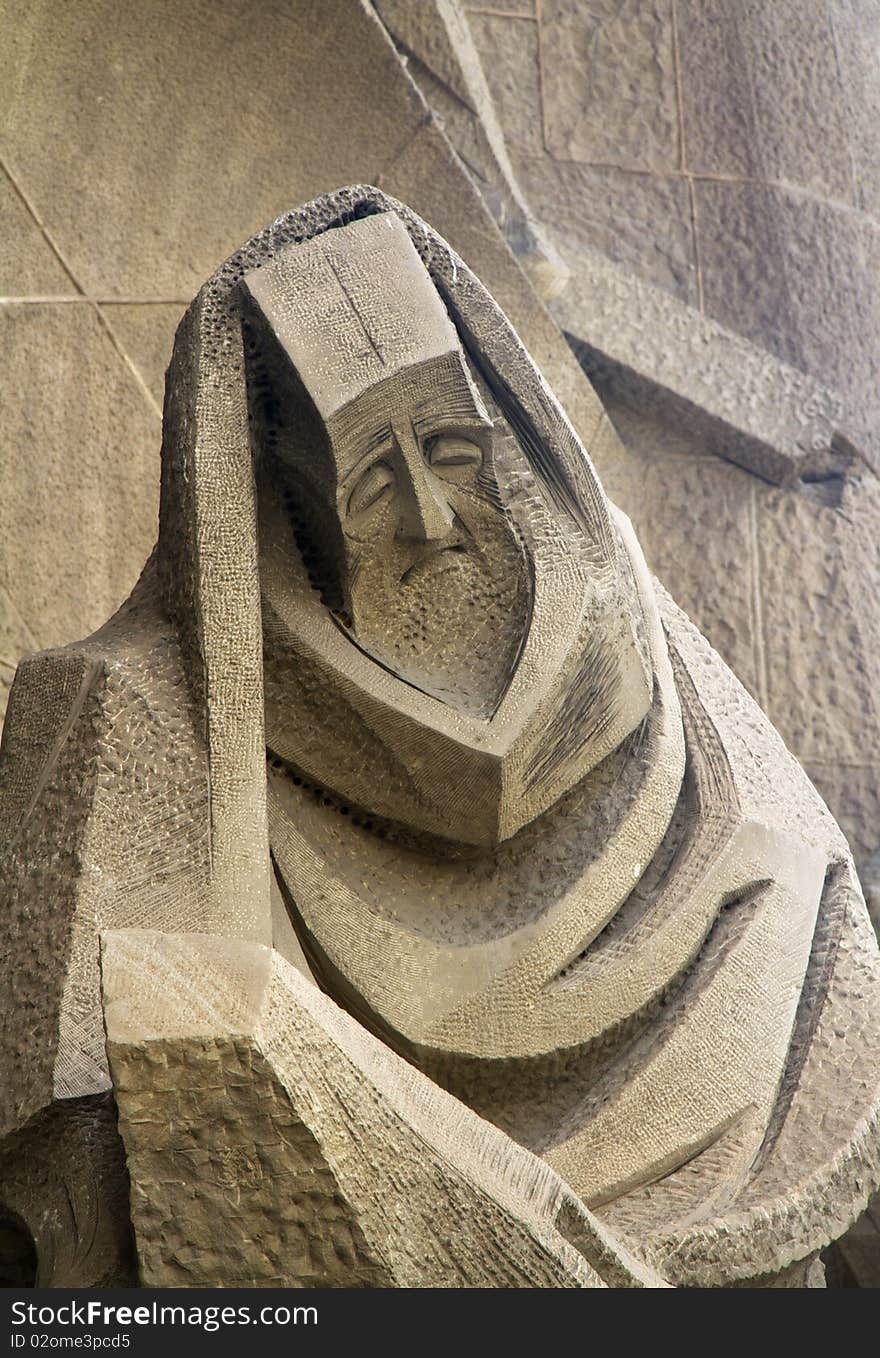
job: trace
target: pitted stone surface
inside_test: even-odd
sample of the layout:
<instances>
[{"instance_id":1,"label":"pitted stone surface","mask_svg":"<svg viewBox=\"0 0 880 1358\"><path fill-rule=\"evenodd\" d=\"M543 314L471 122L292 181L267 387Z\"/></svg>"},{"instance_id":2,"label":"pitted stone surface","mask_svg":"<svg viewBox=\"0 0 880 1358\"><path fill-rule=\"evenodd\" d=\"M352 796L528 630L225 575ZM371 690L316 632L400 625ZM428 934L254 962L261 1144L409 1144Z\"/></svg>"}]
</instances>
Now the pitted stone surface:
<instances>
[{"instance_id":1,"label":"pitted stone surface","mask_svg":"<svg viewBox=\"0 0 880 1358\"><path fill-rule=\"evenodd\" d=\"M855 189L849 142L853 110L838 57L835 6L824 0L778 0L771 5L730 0L678 0L676 8L681 71L683 130L688 170L722 178L757 179L801 186L824 198L852 202ZM863 7L866 28L870 7Z\"/></svg>"},{"instance_id":2,"label":"pitted stone surface","mask_svg":"<svg viewBox=\"0 0 880 1358\"><path fill-rule=\"evenodd\" d=\"M574 0L541 0L541 57L545 136L549 151L558 159L594 163L609 162L628 169L661 171L678 165L678 126L672 0L652 0L647 5L634 0L600 0L600 4L585 6Z\"/></svg>"},{"instance_id":3,"label":"pitted stone surface","mask_svg":"<svg viewBox=\"0 0 880 1358\"><path fill-rule=\"evenodd\" d=\"M653 288L646 286L593 251L574 254L577 264L565 293L552 304L553 314L571 342L589 376L602 392L621 397L645 410L655 409L670 423L678 424L709 451L744 466L770 481L788 483L869 463L875 449L860 450L848 440L841 444L844 419L842 398L795 368L773 360L767 352Z\"/></svg>"}]
</instances>

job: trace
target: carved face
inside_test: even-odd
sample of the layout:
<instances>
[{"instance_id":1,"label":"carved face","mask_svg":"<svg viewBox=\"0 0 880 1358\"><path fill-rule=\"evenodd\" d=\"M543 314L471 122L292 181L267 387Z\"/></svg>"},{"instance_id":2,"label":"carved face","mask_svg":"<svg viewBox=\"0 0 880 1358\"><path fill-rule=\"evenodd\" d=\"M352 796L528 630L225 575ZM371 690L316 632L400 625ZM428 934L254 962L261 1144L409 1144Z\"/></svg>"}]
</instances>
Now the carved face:
<instances>
[{"instance_id":1,"label":"carved face","mask_svg":"<svg viewBox=\"0 0 880 1358\"><path fill-rule=\"evenodd\" d=\"M261 561L267 738L271 748L311 780L378 816L471 843L496 843L545 809L632 730L650 705L650 673L642 650L634 582L595 476L547 390L511 335L504 359L515 367L525 362L525 404L465 324L460 332L399 217L389 212L357 221L291 247L245 276L245 346L253 444L261 463ZM491 325L511 333L495 308Z\"/></svg>"},{"instance_id":2,"label":"carved face","mask_svg":"<svg viewBox=\"0 0 880 1358\"><path fill-rule=\"evenodd\" d=\"M493 429L459 350L399 373L370 389L330 421L329 432L337 473L336 507L345 549L350 632L359 646L407 682L461 710L487 716L497 707L513 672L528 623L530 594L527 560L504 509L493 472Z\"/></svg>"}]
</instances>

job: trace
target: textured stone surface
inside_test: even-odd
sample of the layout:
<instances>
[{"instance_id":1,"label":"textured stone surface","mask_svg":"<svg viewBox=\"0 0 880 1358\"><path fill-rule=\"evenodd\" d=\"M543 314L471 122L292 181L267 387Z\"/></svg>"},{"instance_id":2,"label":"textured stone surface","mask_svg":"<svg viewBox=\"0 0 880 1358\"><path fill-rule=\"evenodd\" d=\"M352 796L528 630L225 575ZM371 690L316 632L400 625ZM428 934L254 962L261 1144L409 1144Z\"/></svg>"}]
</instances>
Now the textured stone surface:
<instances>
[{"instance_id":1,"label":"textured stone surface","mask_svg":"<svg viewBox=\"0 0 880 1358\"><path fill-rule=\"evenodd\" d=\"M677 10L686 166L689 171L801 185L824 197L852 202L854 186L848 139L849 115L827 0L775 0L771 5L754 0L678 0Z\"/></svg>"},{"instance_id":2,"label":"textured stone surface","mask_svg":"<svg viewBox=\"0 0 880 1358\"><path fill-rule=\"evenodd\" d=\"M41 5L8 16L0 62L5 152L29 199L76 275L62 283L33 212L21 226L22 250L10 256L5 295L29 297L47 287L125 299L104 309L105 320L146 386L142 389L104 331L93 332L96 313L79 303L67 314L47 307L6 323L7 342L16 350L4 377L14 395L6 425L18 470L2 512L22 524L4 537L0 578L3 620L0 704L20 652L88 632L124 596L153 542L157 485L160 391L179 303L252 227L296 202L352 178L382 173L442 228L497 290L541 363L547 366L587 442L598 418L598 405L506 246L491 215L437 126L422 126L430 115L378 21L360 3L304 1L249 27L233 2L180 11L165 0L123 16L108 0L93 0L75 9ZM58 479L40 440L64 446L63 473ZM25 207L7 184L15 232ZM123 510L104 531L105 505L115 501ZM62 158L54 150L61 127L72 137ZM111 468L96 485L97 468Z\"/></svg>"},{"instance_id":3,"label":"textured stone surface","mask_svg":"<svg viewBox=\"0 0 880 1358\"><path fill-rule=\"evenodd\" d=\"M552 311L594 384L607 396L610 392L687 430L695 447L722 456L773 482L787 484L853 467L860 471L877 451L872 445L860 451L840 438L844 403L839 395L704 316L611 264L598 252L569 253L574 265L568 287L552 305Z\"/></svg>"},{"instance_id":4,"label":"textured stone surface","mask_svg":"<svg viewBox=\"0 0 880 1358\"><path fill-rule=\"evenodd\" d=\"M469 25L477 48L483 59L483 68L510 155L515 161L526 155L544 155L544 139L542 123L538 113L540 106L540 66L538 25L530 22L511 22L509 18L476 9L469 11ZM544 212L542 201L533 198L533 208L549 222L551 214Z\"/></svg>"},{"instance_id":5,"label":"textured stone surface","mask_svg":"<svg viewBox=\"0 0 880 1358\"><path fill-rule=\"evenodd\" d=\"M603 0L587 7L576 0L543 0L541 7L541 63L545 136L548 149L558 159L609 163L631 169L670 170L678 165L678 126L674 53L672 0L653 0L647 4L634 0Z\"/></svg>"},{"instance_id":6,"label":"textured stone surface","mask_svg":"<svg viewBox=\"0 0 880 1358\"><path fill-rule=\"evenodd\" d=\"M804 760L835 764L875 763L880 738L880 594L870 583L878 579L880 545L876 527L880 510L880 486L868 476L847 486L840 508L818 505L788 491L760 490L757 500L761 590L768 680L768 705L787 744Z\"/></svg>"},{"instance_id":7,"label":"textured stone surface","mask_svg":"<svg viewBox=\"0 0 880 1358\"><path fill-rule=\"evenodd\" d=\"M70 278L23 202L7 174L0 168L0 296L49 295L68 295L74 291Z\"/></svg>"},{"instance_id":8,"label":"textured stone surface","mask_svg":"<svg viewBox=\"0 0 880 1358\"><path fill-rule=\"evenodd\" d=\"M511 254L473 183L456 171L456 193L449 193L450 151L446 139L436 126L426 125L380 178L378 186L408 203L416 204L427 220L444 224L437 228L463 257L473 262L481 279L490 278L493 295L513 324L536 364L546 376L589 452L591 438L601 416L601 403L583 376L580 366L562 340L557 326L526 281L523 272Z\"/></svg>"},{"instance_id":9,"label":"textured stone surface","mask_svg":"<svg viewBox=\"0 0 880 1358\"><path fill-rule=\"evenodd\" d=\"M615 1238L633 1241L675 1284L721 1286L787 1272L845 1228L880 1177L875 1139L880 958L839 830L758 707L650 574L629 521L611 507L564 415L490 294L423 220L375 190L358 185L284 215L237 251L200 290L177 332L165 406L161 530L156 555L123 609L86 643L37 656L20 668L2 750L8 837L4 926L13 958L3 1103L12 1126L29 1111L108 1088L99 1012L98 935L117 929L124 982L106 989L111 1074L119 1093L144 1281L438 1283L625 1285L632 1270ZM470 711L471 689L433 692L469 654L469 555L490 570L508 538L529 552L531 609L486 618L500 649L513 622L523 633L501 695L491 678L487 710ZM744 474L690 456L678 430L638 430L676 489L657 538L670 535L680 500L725 500L731 526L714 572L733 577L755 516L700 473ZM388 648L391 609L367 609L366 580L376 599L408 593L418 610L409 649ZM293 969L272 954L271 876L299 943ZM611 420L601 412L587 442L600 467L624 462ZM397 162L415 177L444 142L426 124L421 162ZM456 382L433 381L449 354L459 355ZM562 374L537 308L528 320ZM335 559L314 526L338 531ZM451 605L464 630L438 626ZM398 565L405 542L420 574Z\"/></svg>"},{"instance_id":10,"label":"textured stone surface","mask_svg":"<svg viewBox=\"0 0 880 1358\"><path fill-rule=\"evenodd\" d=\"M681 177L632 175L615 167L559 163L528 156L516 156L514 164L527 199L561 253L577 268L576 253L581 245L599 251L615 262L686 302L697 302L697 286L688 185ZM660 232L657 225L661 220L665 228Z\"/></svg>"},{"instance_id":11,"label":"textured stone surface","mask_svg":"<svg viewBox=\"0 0 880 1358\"><path fill-rule=\"evenodd\" d=\"M812 369L828 380L837 373L842 383L850 382L857 403L862 403L865 385L873 388L876 363L872 353L872 345L875 346L876 324L875 303L872 299L870 276L875 248L870 231L861 217L839 212L839 205L831 205L821 201L813 202L798 194L788 193L784 196L776 191L768 191L756 206L753 201L749 209L740 210L732 196L712 206L709 201L709 195L716 185L694 185L697 202L697 231L694 236L700 246L703 221L707 221L721 240L721 245L714 249L712 242L708 242L707 272L701 281L706 285L706 299L712 300L712 306L725 306L725 279L724 242L728 224L724 216L731 216L735 223L743 251L751 250L764 255L758 269L750 269L745 261L742 266L744 281L740 288L735 282L734 293L739 288L746 325L751 325L755 315L765 320L770 331L777 325L777 333L800 330L800 337L788 352L794 354L794 361ZM831 521L828 517L834 510L828 505L816 509L816 505L810 505L820 526L805 535L806 548L798 553L791 547L785 547L784 558L785 569L777 575L793 597L791 606L793 611L800 603L792 586L792 580L800 578L801 568L808 574L808 588L804 591L808 623L801 628L799 647L819 650L819 659L805 659L800 649L792 648L788 654L782 656L771 688L782 715L779 719L788 721L796 728L800 726L807 730L809 736L820 736L826 743L821 748L839 748L838 734L841 729L837 723L843 719L833 715L830 724L823 724L824 718L800 720L811 692L812 674L819 675L819 691L835 701L842 697L847 722L852 715L859 722L860 744L864 746L872 728L873 712L869 702L870 694L876 693L876 676L869 658L876 643L876 628L870 613L853 629L846 629L841 621L830 617L831 607L827 600L844 598L856 600L859 592L864 593L864 581L871 578L863 573L867 561L870 572L875 572L876 560L870 552L870 537L867 528L858 534L857 545L853 547L854 536L839 535L836 527L828 531L831 541L824 540L823 535ZM876 67L875 49L865 36L869 31L866 7L842 1L831 6L837 41L837 56L842 69L849 73L845 79L848 115L855 126L861 118L861 131L857 137L850 136L850 158L866 167L860 178L864 186L864 194L856 200L859 207L869 204L872 187L872 158L876 155L872 108L876 106L876 76L871 69ZM10 98L27 98L23 92L31 58L26 50L37 42L39 16L31 22L30 14L24 22L11 24L10 61L16 78L5 82L5 90ZM677 262L674 268L668 268L668 263L654 257L649 247L649 228L645 228L644 239L626 255L626 260L634 270L657 270L649 275L665 287L671 287L679 291L680 280L683 276ZM491 16L483 15L474 29L504 30L510 43L517 30L524 34L530 34L530 39L523 38L523 47L520 51L527 59L519 63L526 73L532 69L530 63L534 58L536 27L530 20L508 19L497 13ZM682 223L687 220L687 203L683 196L684 190L690 191L686 181L680 181L680 192L675 201L679 203L679 214L668 228L669 217L664 217L660 210L664 206L659 194L654 198L645 197L644 220L649 221L657 235L675 235ZM801 124L810 128L812 115L808 108L807 116L798 120L796 115L789 119L789 128L771 130L771 135L766 139L767 153L772 163L782 163L792 146L798 148L800 134L797 130ZM755 525L762 535L769 522L769 546L765 546L766 553L774 553L775 534L787 535L799 530L799 521L792 520L783 512L778 513L778 521L762 520L762 508L769 504L761 487L755 490ZM813 627L810 617L819 618L827 632L829 626L837 646L837 637L842 639L838 649L843 655L841 674L835 678L831 673L823 631ZM809 172L817 184L825 177L834 177L835 171L842 179L846 170L833 171L824 162L822 153L809 150L804 155L804 172ZM818 12L813 5L805 5L800 15L793 15L785 33L797 35L812 34L818 21L815 17ZM428 191L433 194L432 201L439 203L444 196L439 187L444 175L450 174L450 163L437 153L436 159L429 160L434 182L425 184L426 201L428 201ZM861 817L872 815L873 800L868 783L862 791L862 774L866 770L858 769L858 788L853 792L854 784L836 794L843 797L843 791L862 808ZM120 340L140 371L144 371L148 361L146 356L137 361L132 351L141 343L136 333L141 321L132 314L124 342L120 331ZM823 82L826 76L810 67L803 82L804 99L816 99L816 90L820 96L827 87ZM796 81L791 78L799 73L799 66L796 60L785 69L785 81L781 81L780 99L794 98L793 92ZM762 26L775 22L772 15L768 20L756 5L744 5L737 16L745 22L751 15L755 16L756 31ZM779 658L777 634L767 624L756 639L762 644L766 641L767 650ZM486 220L483 215L480 228L469 237L469 246L478 251L491 238L483 225ZM773 99L777 97L772 90L768 96L759 91L760 97L754 106L770 110L775 118ZM482 9L520 11L525 6L518 3L508 4L501 0L497 5L480 5ZM615 247L613 225L603 225L604 239L607 243L600 247L609 251ZM771 621L776 629L797 631L798 622L792 629L789 616L780 618L774 617ZM732 329L740 329L740 312L732 308L724 315ZM114 444L129 446L130 441L123 430L110 429ZM570 231L577 227L577 201L573 193L570 199ZM670 449L673 442L666 431L663 436L657 433L657 445ZM756 601L755 616L766 620L762 596L760 592ZM463 201L469 211L474 208L481 209L478 198L473 200L464 192ZM728 638L728 642L738 641L743 634L740 618L748 615L739 614L736 623L736 638ZM13 620L7 626L19 627L16 617L21 617L11 605L6 617ZM837 105L833 105L829 123L834 122L835 138L839 124ZM857 317L847 325L846 319L840 320L843 304L850 309L850 314ZM849 504L843 507L852 520L854 509L858 510L858 501L850 498ZM786 275L785 287L773 294L775 282L781 273ZM455 201L461 195L457 189L445 191L445 202ZM517 70L512 54L504 57L504 69ZM834 769L834 777L845 782L845 766L837 765ZM428 140L411 141L410 145L424 153ZM853 812L853 834L864 831L865 819L856 824ZM777 515L777 507L783 501L773 501L773 508L767 508L766 513L771 517ZM105 98L98 83L90 92L96 99ZM736 152L738 128L731 131L731 146ZM142 46L148 46L142 31L135 36ZM72 210L76 208L75 197L68 193L67 200ZM175 218L175 230L183 236L182 222ZM545 352L548 360L551 364L551 343L547 341ZM759 334L760 325L755 327L755 336L761 342L770 343ZM531 91L531 80L523 79L523 91ZM614 464L615 452L607 452L607 464ZM686 295L698 301L699 287ZM602 440L595 444L595 450L604 456ZM712 599L712 593L703 587L701 597ZM641 210L633 209L629 215L637 221ZM737 216L747 217L746 224L736 225ZM158 349L153 348L152 365L158 361ZM854 554L853 561L846 565L845 558L852 550ZM155 366L153 376L147 379L155 392ZM532 159L540 150L532 140ZM815 765L817 771L831 769L831 765ZM679 5L679 20L683 10L690 10L690 5ZM768 174L766 167L761 171L759 166L751 170L760 177L759 171ZM857 758L869 759L864 747ZM649 217L649 207L656 203L657 210ZM42 88L45 95L45 82L37 81L37 89ZM140 354L147 354L144 331L141 327L145 342ZM516 289L512 288L508 296L515 300ZM876 764L874 745L869 754ZM417 178L411 167L411 158L409 164L413 182ZM827 777L826 782L829 790L834 779ZM187 32L178 24L177 35ZM813 188L812 193L823 193L827 190ZM751 191L750 186L732 186L746 190ZM65 86L69 87L70 76L65 76ZM699 601L695 591L694 606L698 606ZM661 246L654 254L660 254L666 246ZM789 106L780 104L783 114ZM698 197L705 186L705 198ZM759 573L758 581L759 589L763 578ZM505 304L511 309L511 301L505 299ZM451 235L458 228L452 223ZM756 672L760 672L760 664L756 661ZM539 116L533 126L541 125ZM285 161L285 173L291 167ZM691 553L696 565L697 554ZM821 560L825 563L819 566L814 563ZM169 216L174 218L174 205ZM780 247L780 231L784 238ZM28 119L24 118L23 126L27 126ZM741 248L738 243L733 255ZM404 157L401 163L406 165L408 161ZM788 12L786 5L779 10ZM691 250L693 257L700 252ZM841 165L846 157L841 154ZM804 568L804 557L809 562ZM581 201L581 210L587 210ZM741 266L737 263L734 274ZM545 4L545 14L550 7ZM312 191L310 186L302 191ZM199 87L198 94L205 94ZM31 125L29 136L34 132ZM780 41L789 41L785 36ZM27 621L21 624L26 629ZM784 348L782 338L779 345ZM253 136L259 136L256 129ZM593 194L594 199L601 194ZM869 836L864 842L869 843ZM580 166L576 168L593 168Z\"/></svg>"},{"instance_id":12,"label":"textured stone surface","mask_svg":"<svg viewBox=\"0 0 880 1358\"><path fill-rule=\"evenodd\" d=\"M848 127L848 148L852 163L852 172L856 206L877 218L880 213L880 151L876 131L880 117L880 81L878 77L878 52L880 48L880 10L874 5L867 5L858 0L830 0L828 9Z\"/></svg>"},{"instance_id":13,"label":"textured stone surface","mask_svg":"<svg viewBox=\"0 0 880 1358\"><path fill-rule=\"evenodd\" d=\"M3 564L0 579L5 647L18 652L69 641L96 628L116 608L136 580L156 536L159 423L91 304L10 305L0 309L0 385L4 392L7 473L0 511Z\"/></svg>"},{"instance_id":14,"label":"textured stone surface","mask_svg":"<svg viewBox=\"0 0 880 1358\"><path fill-rule=\"evenodd\" d=\"M110 1051L133 1182L132 1211L144 1284L155 1286L400 1286L663 1286L662 1281L625 1252L548 1169L393 1054L275 954L239 944L233 954L221 939L111 933L104 943L103 976Z\"/></svg>"},{"instance_id":15,"label":"textured stone surface","mask_svg":"<svg viewBox=\"0 0 880 1358\"><path fill-rule=\"evenodd\" d=\"M833 764L806 760L805 766L812 781L839 823L846 836L860 872L864 863L880 849L880 766L867 764ZM863 881L863 887L868 895L868 883ZM874 886L873 874L870 885Z\"/></svg>"},{"instance_id":16,"label":"textured stone surface","mask_svg":"<svg viewBox=\"0 0 880 1358\"><path fill-rule=\"evenodd\" d=\"M547 226L562 257L578 272L570 252L585 244L601 251L643 279L701 307L728 327L845 395L847 425L875 443L880 414L873 375L880 336L876 226L864 213L876 211L878 172L874 111L880 104L880 72L874 36L879 21L872 7L842 0L779 4L685 3L675 6L677 72L669 67L670 6L646 1L585 7L562 1L542 7L536 24L502 16L471 16L472 27L507 134L515 170L534 214ZM678 159L676 120L681 98L683 159ZM614 166L635 166L652 173L624 176ZM544 64L540 81L533 74L538 51ZM601 113L592 107L602 92Z\"/></svg>"},{"instance_id":17,"label":"textured stone surface","mask_svg":"<svg viewBox=\"0 0 880 1358\"><path fill-rule=\"evenodd\" d=\"M175 331L184 309L184 304L108 303L103 306L102 310L125 353L139 373L160 410L164 400L165 374L170 359Z\"/></svg>"},{"instance_id":18,"label":"textured stone surface","mask_svg":"<svg viewBox=\"0 0 880 1358\"><path fill-rule=\"evenodd\" d=\"M839 206L774 186L697 181L694 187L705 307L708 314L794 365L800 367L843 393L853 414L870 414L878 409L874 377L880 342L880 286L878 282L878 229L870 220Z\"/></svg>"},{"instance_id":19,"label":"textured stone surface","mask_svg":"<svg viewBox=\"0 0 880 1358\"><path fill-rule=\"evenodd\" d=\"M655 417L614 400L607 400L608 413L627 451L598 464L609 495L631 518L652 570L678 599L754 697L761 701L759 642L755 616L754 533L752 511L752 480L744 471L702 454L698 440Z\"/></svg>"},{"instance_id":20,"label":"textured stone surface","mask_svg":"<svg viewBox=\"0 0 880 1358\"><path fill-rule=\"evenodd\" d=\"M490 0L465 0L463 7L468 14L526 18L533 18L535 14L536 0L495 0L495 4Z\"/></svg>"},{"instance_id":21,"label":"textured stone surface","mask_svg":"<svg viewBox=\"0 0 880 1358\"><path fill-rule=\"evenodd\" d=\"M461 8L452 0L435 0L429 4L414 5L411 0L376 0L376 9L406 63L406 67L492 211L513 253L520 259L540 297L553 296L564 284L568 270L526 207L508 155L506 143L471 30Z\"/></svg>"},{"instance_id":22,"label":"textured stone surface","mask_svg":"<svg viewBox=\"0 0 880 1358\"><path fill-rule=\"evenodd\" d=\"M191 296L205 275L255 228L301 199L348 182L373 179L406 140L423 113L417 92L403 80L395 53L364 6L344 0L302 0L294 7L270 6L255 24L236 4L201 1L182 9L170 0L122 11L112 0L89 0L72 8L39 3L3 25L14 30L0 64L4 132L0 147L86 290L103 296L173 298ZM52 149L63 128L66 150L61 157ZM330 128L344 129L327 155Z\"/></svg>"}]
</instances>

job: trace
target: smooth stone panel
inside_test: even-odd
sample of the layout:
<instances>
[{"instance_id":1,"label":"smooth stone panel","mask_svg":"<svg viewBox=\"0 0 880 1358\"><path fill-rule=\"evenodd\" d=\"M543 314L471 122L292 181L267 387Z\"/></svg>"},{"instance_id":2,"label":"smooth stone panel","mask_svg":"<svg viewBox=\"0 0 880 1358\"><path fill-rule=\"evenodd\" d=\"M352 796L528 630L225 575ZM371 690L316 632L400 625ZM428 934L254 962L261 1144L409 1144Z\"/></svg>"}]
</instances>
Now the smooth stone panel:
<instances>
[{"instance_id":1,"label":"smooth stone panel","mask_svg":"<svg viewBox=\"0 0 880 1358\"><path fill-rule=\"evenodd\" d=\"M75 292L74 285L8 176L0 169L0 297L19 297L34 295L67 295Z\"/></svg>"},{"instance_id":2,"label":"smooth stone panel","mask_svg":"<svg viewBox=\"0 0 880 1358\"><path fill-rule=\"evenodd\" d=\"M102 305L102 311L112 328L121 346L143 379L160 409L164 400L165 373L170 360L177 326L185 309L185 303L163 304L130 303L109 303Z\"/></svg>"},{"instance_id":3,"label":"smooth stone panel","mask_svg":"<svg viewBox=\"0 0 880 1358\"><path fill-rule=\"evenodd\" d=\"M0 59L0 105L4 106L2 150L85 290L95 296L170 298L192 295L207 275L244 239L280 213L324 191L374 178L407 140L425 111L415 88L402 75L398 59L377 18L358 0L302 0L290 5L243 6L233 0L153 0L147 5L120 5L114 0L85 0L66 6L43 0L19 12L3 26L15 30Z\"/></svg>"},{"instance_id":4,"label":"smooth stone panel","mask_svg":"<svg viewBox=\"0 0 880 1358\"><path fill-rule=\"evenodd\" d=\"M160 424L139 385L112 342L94 306L86 303L8 305L0 309L0 385L6 447L3 494L0 498L0 539L3 545L3 572L0 578L0 628L5 646L19 652L63 644L90 633L104 622L128 594L154 544L157 530Z\"/></svg>"}]
</instances>

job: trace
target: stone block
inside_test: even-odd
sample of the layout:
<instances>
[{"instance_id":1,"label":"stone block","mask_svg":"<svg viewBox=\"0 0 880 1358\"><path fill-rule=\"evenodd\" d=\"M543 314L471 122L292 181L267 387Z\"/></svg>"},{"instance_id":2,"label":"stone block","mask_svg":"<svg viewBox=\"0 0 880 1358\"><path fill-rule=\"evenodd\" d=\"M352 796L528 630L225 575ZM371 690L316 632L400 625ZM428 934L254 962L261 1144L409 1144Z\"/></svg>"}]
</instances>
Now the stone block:
<instances>
[{"instance_id":1,"label":"stone block","mask_svg":"<svg viewBox=\"0 0 880 1358\"><path fill-rule=\"evenodd\" d=\"M880 48L880 10L856 0L829 0L828 9L840 71L842 91L847 113L847 128L849 151L852 162L856 207L880 217L880 145L876 130L880 122L880 73L876 54Z\"/></svg>"},{"instance_id":2,"label":"stone block","mask_svg":"<svg viewBox=\"0 0 880 1358\"><path fill-rule=\"evenodd\" d=\"M544 146L541 107L538 25L495 13L475 10L469 13L469 24L510 155L514 161L521 155L543 156ZM540 213L541 202L532 204Z\"/></svg>"},{"instance_id":3,"label":"stone block","mask_svg":"<svg viewBox=\"0 0 880 1358\"><path fill-rule=\"evenodd\" d=\"M95 296L169 298L192 295L204 277L251 232L292 205L346 183L370 181L407 139L425 112L416 88L403 77L397 55L372 11L359 0L305 0L293 6L262 6L258 16L230 0L198 0L185 7L163 0L145 6L121 7L112 0L86 0L74 6L37 6L17 20L0 62L5 132L0 149L86 291Z\"/></svg>"},{"instance_id":4,"label":"stone block","mask_svg":"<svg viewBox=\"0 0 880 1358\"><path fill-rule=\"evenodd\" d=\"M679 0L677 10L686 169L702 173L800 185L823 196L852 202L853 182L848 142L848 116L827 0L777 0L773 5L750 0Z\"/></svg>"},{"instance_id":5,"label":"stone block","mask_svg":"<svg viewBox=\"0 0 880 1358\"><path fill-rule=\"evenodd\" d=\"M616 267L595 251L572 253L569 285L551 308L589 377L607 397L612 395L642 409L653 409L667 425L681 426L695 442L773 482L784 484L840 472L853 465L871 464L875 450L843 436L847 421L842 398L803 372L782 363L762 349L695 310Z\"/></svg>"},{"instance_id":6,"label":"stone block","mask_svg":"<svg viewBox=\"0 0 880 1358\"><path fill-rule=\"evenodd\" d=\"M769 713L789 747L807 764L847 765L870 762L880 742L880 595L873 585L880 571L880 545L875 528L880 510L880 484L871 476L845 484L839 507L820 505L803 495L755 485L760 582L767 664Z\"/></svg>"},{"instance_id":7,"label":"stone block","mask_svg":"<svg viewBox=\"0 0 880 1358\"><path fill-rule=\"evenodd\" d=\"M0 512L0 536L4 552L3 605L6 650L21 651L65 643L89 633L105 621L131 589L156 539L160 426L137 382L119 354L92 304L82 303L9 305L0 311L0 370L8 454Z\"/></svg>"},{"instance_id":8,"label":"stone block","mask_svg":"<svg viewBox=\"0 0 880 1358\"><path fill-rule=\"evenodd\" d=\"M102 310L121 346L141 376L160 409L163 403L166 369L170 360L176 328L185 308L185 303L152 304L144 303L107 303L102 306Z\"/></svg>"},{"instance_id":9,"label":"stone block","mask_svg":"<svg viewBox=\"0 0 880 1358\"><path fill-rule=\"evenodd\" d=\"M541 62L545 136L548 150L558 159L606 163L638 170L671 171L680 165L672 0L653 0L648 5L637 0L602 0L587 7L578 0L544 0L541 7Z\"/></svg>"},{"instance_id":10,"label":"stone block","mask_svg":"<svg viewBox=\"0 0 880 1358\"><path fill-rule=\"evenodd\" d=\"M526 198L561 255L571 264L579 249L595 250L645 280L691 304L697 303L697 281L688 183L682 178L631 174L612 166L595 166L555 162L547 157L515 156L514 167Z\"/></svg>"},{"instance_id":11,"label":"stone block","mask_svg":"<svg viewBox=\"0 0 880 1358\"><path fill-rule=\"evenodd\" d=\"M8 175L0 169L0 295L8 297L21 297L29 295L67 295L75 291L68 274L42 233Z\"/></svg>"},{"instance_id":12,"label":"stone block","mask_svg":"<svg viewBox=\"0 0 880 1358\"><path fill-rule=\"evenodd\" d=\"M752 477L716 458L698 455L699 445L684 432L664 424L652 415L609 400L609 414L626 451L615 459L595 459L608 494L631 518L651 569L666 586L675 590L677 600L750 691L760 701L759 664L753 605L753 549L750 515Z\"/></svg>"},{"instance_id":13,"label":"stone block","mask_svg":"<svg viewBox=\"0 0 880 1358\"><path fill-rule=\"evenodd\" d=\"M853 406L876 407L876 356L880 342L880 285L878 281L880 234L869 218L839 206L777 187L754 184L695 182L698 236L705 310L709 315L830 386L838 388Z\"/></svg>"}]
</instances>

